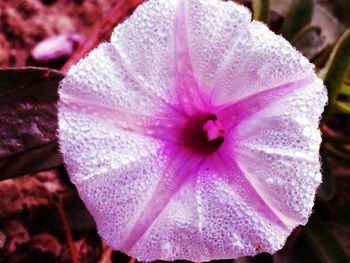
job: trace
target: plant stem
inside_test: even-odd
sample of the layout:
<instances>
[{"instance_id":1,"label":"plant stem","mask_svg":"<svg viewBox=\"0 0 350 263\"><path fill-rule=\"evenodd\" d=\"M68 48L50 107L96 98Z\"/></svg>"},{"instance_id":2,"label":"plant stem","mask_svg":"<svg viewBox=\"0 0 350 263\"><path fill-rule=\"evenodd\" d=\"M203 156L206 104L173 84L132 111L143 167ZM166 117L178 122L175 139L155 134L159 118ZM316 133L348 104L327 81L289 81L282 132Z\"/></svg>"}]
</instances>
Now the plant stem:
<instances>
[{"instance_id":1,"label":"plant stem","mask_svg":"<svg viewBox=\"0 0 350 263\"><path fill-rule=\"evenodd\" d=\"M58 215L62 224L66 243L67 247L71 260L72 263L78 263L78 257L76 253L75 247L71 231L64 209L62 197L60 196L56 196L58 197L54 198L54 203L58 213Z\"/></svg>"}]
</instances>

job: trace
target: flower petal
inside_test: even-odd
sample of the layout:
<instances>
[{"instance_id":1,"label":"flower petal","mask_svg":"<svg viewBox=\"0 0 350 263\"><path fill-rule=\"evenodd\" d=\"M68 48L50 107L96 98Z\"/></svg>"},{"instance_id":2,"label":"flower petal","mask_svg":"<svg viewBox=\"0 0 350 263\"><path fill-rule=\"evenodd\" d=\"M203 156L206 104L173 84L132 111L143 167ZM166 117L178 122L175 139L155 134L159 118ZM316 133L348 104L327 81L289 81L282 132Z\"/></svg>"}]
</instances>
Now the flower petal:
<instances>
[{"instance_id":1,"label":"flower petal","mask_svg":"<svg viewBox=\"0 0 350 263\"><path fill-rule=\"evenodd\" d=\"M321 181L319 155L319 147L321 140L320 132L318 128L319 118L327 100L326 91L320 79L316 79L308 85L297 89L291 94L277 101L244 121L228 134L229 143L233 151L232 155L253 186L265 201L290 229L299 224L305 224L311 212L313 204L315 191Z\"/></svg>"},{"instance_id":2,"label":"flower petal","mask_svg":"<svg viewBox=\"0 0 350 263\"><path fill-rule=\"evenodd\" d=\"M85 180L92 177L97 177L112 170L125 166L140 159L156 153L165 143L148 136L126 130L105 119L103 114L101 114L100 109L95 106L88 107L74 103L61 101L59 104L59 131L60 149L63 155L71 180L75 183Z\"/></svg>"},{"instance_id":3,"label":"flower petal","mask_svg":"<svg viewBox=\"0 0 350 263\"><path fill-rule=\"evenodd\" d=\"M128 252L133 243L138 241L138 236L143 234L162 211L178 189L182 186L186 173L182 177L177 173L181 164L185 163L186 156L180 155L174 164L169 165L174 158L177 147L163 141L159 141L149 136L125 130L112 121L101 109L94 106L61 101L59 105L59 134L61 149L70 178L76 185L80 195L95 220L100 234L113 248Z\"/></svg>"},{"instance_id":4,"label":"flower petal","mask_svg":"<svg viewBox=\"0 0 350 263\"><path fill-rule=\"evenodd\" d=\"M129 237L135 233L131 233L140 215L151 198L156 188L161 175L158 171L164 169L165 162L156 154L145 157L141 157L125 166L113 170L109 170L94 177L85 180L77 184L77 188L80 196L83 199L86 206L95 219L98 231L102 238L113 248L127 252L123 248Z\"/></svg>"},{"instance_id":5,"label":"flower petal","mask_svg":"<svg viewBox=\"0 0 350 263\"><path fill-rule=\"evenodd\" d=\"M234 3L230 1L226 2L219 0L193 0L184 2L187 30L187 35L192 65L199 86L205 94L210 92L213 87L216 74L221 61L225 61L228 54L234 48L238 38L242 35L247 34L249 24L251 19L251 15L248 9L240 5Z\"/></svg>"},{"instance_id":6,"label":"flower petal","mask_svg":"<svg viewBox=\"0 0 350 263\"><path fill-rule=\"evenodd\" d=\"M185 258L192 261L208 261L214 259L221 259L236 258L247 255L253 255L263 251L274 252L281 248L289 234L284 225L280 225L275 222L276 218L272 213L266 212L265 204L252 196L251 187L246 188L246 184L239 179L242 175L238 169L229 164L229 168L221 162L210 160L202 165L195 178L189 181L173 196L172 200L156 221L133 248L130 253L140 260L150 261L158 259L172 260ZM213 162L219 166L212 166Z\"/></svg>"},{"instance_id":7,"label":"flower petal","mask_svg":"<svg viewBox=\"0 0 350 263\"><path fill-rule=\"evenodd\" d=\"M178 191L182 191L183 185L196 174L197 166L201 163L201 159L181 150L176 144L161 140L132 131L120 126L120 121L124 121L119 115L116 121L111 114L116 111L103 108L75 99L71 101L66 99L59 103L59 133L61 149L71 180L76 184L79 194L96 221L99 233L111 247L145 259L146 255L133 254L133 248L153 224L157 223L168 206L172 206ZM158 253L157 249L149 253Z\"/></svg>"},{"instance_id":8,"label":"flower petal","mask_svg":"<svg viewBox=\"0 0 350 263\"><path fill-rule=\"evenodd\" d=\"M251 188L245 182L240 171L232 163L224 168L213 169L210 167L199 174L197 181L196 188L198 203L199 218L201 229L202 241L207 249L208 259L221 259L236 258L248 255L252 256L263 251L273 253L282 247L289 232L282 226L275 222L275 218L259 199L255 199L256 195L250 190Z\"/></svg>"},{"instance_id":9,"label":"flower petal","mask_svg":"<svg viewBox=\"0 0 350 263\"><path fill-rule=\"evenodd\" d=\"M178 108L181 108L178 103L178 99L175 87L175 56L174 52L175 46L175 28L176 12L179 0L154 0L145 3L138 7L130 18L116 28L112 35L111 40L112 43L121 55L123 60L129 68L133 70L134 74L145 87L168 103Z\"/></svg>"},{"instance_id":10,"label":"flower petal","mask_svg":"<svg viewBox=\"0 0 350 263\"><path fill-rule=\"evenodd\" d=\"M164 150L165 156L173 156L168 158L166 168L158 172L161 174L161 178L158 183L157 188L154 192L152 197L147 205L144 209L144 211L137 221L129 238L124 246L124 251L129 251L138 241L171 201L176 192L180 190L184 184L190 177L194 176L202 160L191 154L188 154L182 151L181 148L174 147L169 153L169 149Z\"/></svg>"},{"instance_id":11,"label":"flower petal","mask_svg":"<svg viewBox=\"0 0 350 263\"><path fill-rule=\"evenodd\" d=\"M185 15L185 10L184 1L180 1L179 8L178 6L177 12L175 30L175 56L174 58L176 62L175 71L175 86L179 100L185 114L189 116L193 115L199 112L204 112L208 109L209 97L202 93L194 74L190 53L188 39L187 27Z\"/></svg>"},{"instance_id":12,"label":"flower petal","mask_svg":"<svg viewBox=\"0 0 350 263\"><path fill-rule=\"evenodd\" d=\"M87 57L71 68L60 85L60 95L61 99L67 98L74 99L84 100L96 105L106 105L127 112L155 114L156 113L171 113L175 111L163 100L145 86L125 63L122 58L120 53L115 49L113 45L107 43L101 45L90 53Z\"/></svg>"},{"instance_id":13,"label":"flower petal","mask_svg":"<svg viewBox=\"0 0 350 263\"><path fill-rule=\"evenodd\" d=\"M265 90L261 91L239 100L221 107L216 107L213 112L221 121L224 125L226 130L234 129L238 125L245 120L253 117L259 112L277 103L284 97L288 96L294 92L298 89L301 89L309 84L313 81L314 77L311 78L275 87Z\"/></svg>"},{"instance_id":14,"label":"flower petal","mask_svg":"<svg viewBox=\"0 0 350 263\"><path fill-rule=\"evenodd\" d=\"M278 86L289 84L297 81L301 81L314 75L312 64L289 44L286 40L270 31L265 25L254 20L249 26L249 30L246 34L240 35L240 38L235 42L230 51L221 64L216 76L216 81L212 97L212 103L217 106L252 95L252 94Z\"/></svg>"},{"instance_id":15,"label":"flower petal","mask_svg":"<svg viewBox=\"0 0 350 263\"><path fill-rule=\"evenodd\" d=\"M146 261L152 261L158 259L170 260L183 259L185 258L189 260L200 261L209 259L202 241L202 235L199 229L199 222L197 210L198 209L195 194L194 184L190 181L183 185L173 197L171 201L153 224L149 228L132 249L129 253L139 260Z\"/></svg>"}]
</instances>

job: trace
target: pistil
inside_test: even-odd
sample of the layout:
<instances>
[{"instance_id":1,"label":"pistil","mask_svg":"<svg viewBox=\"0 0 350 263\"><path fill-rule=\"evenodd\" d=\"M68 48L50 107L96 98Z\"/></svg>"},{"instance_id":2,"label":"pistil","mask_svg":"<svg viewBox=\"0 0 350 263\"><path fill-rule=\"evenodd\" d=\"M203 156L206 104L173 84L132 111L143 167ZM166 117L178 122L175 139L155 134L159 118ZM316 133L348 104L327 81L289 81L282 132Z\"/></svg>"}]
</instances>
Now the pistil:
<instances>
[{"instance_id":1,"label":"pistil","mask_svg":"<svg viewBox=\"0 0 350 263\"><path fill-rule=\"evenodd\" d=\"M219 120L215 120L209 119L203 126L202 128L207 134L208 141L212 141L220 138L224 138L224 129L220 121Z\"/></svg>"}]
</instances>

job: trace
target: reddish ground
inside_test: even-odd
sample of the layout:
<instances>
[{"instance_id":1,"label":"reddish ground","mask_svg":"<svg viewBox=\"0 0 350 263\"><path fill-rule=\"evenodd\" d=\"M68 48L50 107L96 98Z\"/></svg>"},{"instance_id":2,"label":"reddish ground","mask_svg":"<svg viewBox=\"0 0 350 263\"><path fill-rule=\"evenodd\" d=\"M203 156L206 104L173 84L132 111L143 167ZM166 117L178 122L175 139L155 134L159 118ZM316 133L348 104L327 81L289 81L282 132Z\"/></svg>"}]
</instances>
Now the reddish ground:
<instances>
[{"instance_id":1,"label":"reddish ground","mask_svg":"<svg viewBox=\"0 0 350 263\"><path fill-rule=\"evenodd\" d=\"M94 25L102 20L108 15L110 10L115 6L118 0L2 0L0 3L0 67L8 66L12 67L30 65L34 64L30 57L30 50L40 41L48 37L70 32L79 33L87 37L90 33Z\"/></svg>"}]
</instances>

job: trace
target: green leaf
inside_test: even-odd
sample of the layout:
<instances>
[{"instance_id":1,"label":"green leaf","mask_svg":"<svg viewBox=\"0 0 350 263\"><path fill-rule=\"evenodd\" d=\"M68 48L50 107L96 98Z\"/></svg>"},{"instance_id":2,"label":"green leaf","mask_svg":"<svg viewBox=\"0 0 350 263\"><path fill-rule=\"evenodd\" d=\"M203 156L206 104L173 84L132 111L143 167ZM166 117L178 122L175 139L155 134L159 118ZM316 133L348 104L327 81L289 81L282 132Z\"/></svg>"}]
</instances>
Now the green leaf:
<instances>
[{"instance_id":1,"label":"green leaf","mask_svg":"<svg viewBox=\"0 0 350 263\"><path fill-rule=\"evenodd\" d=\"M338 113L349 114L350 116L350 105L348 103L337 101L335 104L334 113Z\"/></svg>"},{"instance_id":2,"label":"green leaf","mask_svg":"<svg viewBox=\"0 0 350 263\"><path fill-rule=\"evenodd\" d=\"M283 23L281 32L284 37L289 40L291 40L295 37L298 32L311 22L313 14L314 6L314 0L295 0L292 4L292 5Z\"/></svg>"},{"instance_id":3,"label":"green leaf","mask_svg":"<svg viewBox=\"0 0 350 263\"><path fill-rule=\"evenodd\" d=\"M329 101L324 113L322 122L324 123L332 112L339 109L339 107L346 111L346 106L337 104L337 98L342 87L348 83L348 77L350 66L350 29L343 34L337 43L331 54L330 58L325 68L320 72L319 76L323 79L326 86L328 90Z\"/></svg>"},{"instance_id":4,"label":"green leaf","mask_svg":"<svg viewBox=\"0 0 350 263\"><path fill-rule=\"evenodd\" d=\"M345 76L342 87L340 89L339 93L347 96L350 96L350 68L349 68L346 75Z\"/></svg>"},{"instance_id":5,"label":"green leaf","mask_svg":"<svg viewBox=\"0 0 350 263\"><path fill-rule=\"evenodd\" d=\"M340 88L339 93L339 94L346 95L346 96L350 96L350 86L344 85Z\"/></svg>"},{"instance_id":6,"label":"green leaf","mask_svg":"<svg viewBox=\"0 0 350 263\"><path fill-rule=\"evenodd\" d=\"M259 20L265 22L267 25L269 18L269 10L270 12L269 4L269 0L254 0L252 1L253 13L253 17L255 20Z\"/></svg>"},{"instance_id":7,"label":"green leaf","mask_svg":"<svg viewBox=\"0 0 350 263\"><path fill-rule=\"evenodd\" d=\"M328 201L334 196L335 192L335 181L331 170L329 166L327 150L323 147L321 147L320 152L321 157L322 161L322 183L318 189L317 194L317 195L320 199L324 201Z\"/></svg>"},{"instance_id":8,"label":"green leaf","mask_svg":"<svg viewBox=\"0 0 350 263\"><path fill-rule=\"evenodd\" d=\"M350 258L338 242L334 235L329 231L328 226L319 219L315 213L310 219L308 223L304 228L303 235L306 240L314 252L319 258L321 262L350 262Z\"/></svg>"},{"instance_id":9,"label":"green leaf","mask_svg":"<svg viewBox=\"0 0 350 263\"><path fill-rule=\"evenodd\" d=\"M59 81L65 76L60 72L44 68L34 68L29 68L5 69L0 69L0 117L1 121L0 130L1 137L0 144L0 180L49 169L62 164L62 159L58 149L56 134L57 130L57 111L58 89Z\"/></svg>"}]
</instances>

